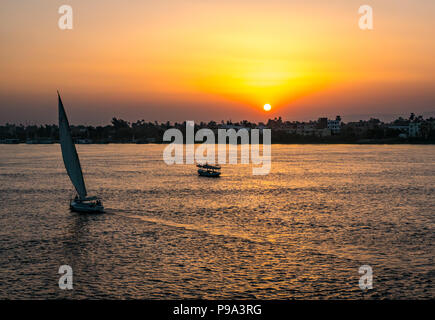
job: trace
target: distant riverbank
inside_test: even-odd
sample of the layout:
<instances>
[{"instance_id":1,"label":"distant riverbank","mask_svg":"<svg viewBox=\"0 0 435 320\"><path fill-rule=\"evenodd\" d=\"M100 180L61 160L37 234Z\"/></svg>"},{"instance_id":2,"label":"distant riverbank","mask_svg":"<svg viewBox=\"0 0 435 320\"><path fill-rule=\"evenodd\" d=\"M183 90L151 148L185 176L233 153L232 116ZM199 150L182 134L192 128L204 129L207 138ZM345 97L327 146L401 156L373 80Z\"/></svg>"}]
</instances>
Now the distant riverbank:
<instances>
[{"instance_id":1,"label":"distant riverbank","mask_svg":"<svg viewBox=\"0 0 435 320\"><path fill-rule=\"evenodd\" d=\"M353 141L345 141L337 140L331 141L319 140L315 140L299 139L301 140L287 141L273 141L270 143L274 145L277 144L287 145L296 144L330 144L334 145L338 144L361 145L407 145L405 144L414 145L434 145L435 141L431 141L415 139L412 140L408 139L364 139ZM112 144L169 144L169 142L146 142L124 141L96 142L76 143L77 144L93 145ZM36 142L28 143L20 141L0 141L0 144L11 145L23 144L30 145L39 145L58 144L58 141L46 142ZM195 144L203 144L200 142L195 142Z\"/></svg>"}]
</instances>

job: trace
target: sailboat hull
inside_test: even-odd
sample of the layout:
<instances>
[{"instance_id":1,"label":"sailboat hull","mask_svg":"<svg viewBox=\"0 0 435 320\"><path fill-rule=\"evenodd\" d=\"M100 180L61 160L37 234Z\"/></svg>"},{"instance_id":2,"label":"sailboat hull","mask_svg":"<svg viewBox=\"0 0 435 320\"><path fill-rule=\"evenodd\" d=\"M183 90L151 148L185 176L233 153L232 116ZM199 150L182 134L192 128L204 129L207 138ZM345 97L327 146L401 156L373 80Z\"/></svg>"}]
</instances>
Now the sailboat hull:
<instances>
[{"instance_id":1,"label":"sailboat hull","mask_svg":"<svg viewBox=\"0 0 435 320\"><path fill-rule=\"evenodd\" d=\"M70 203L70 208L72 211L86 213L104 213L104 207L101 205L99 205L94 202L84 202L73 200Z\"/></svg>"}]
</instances>

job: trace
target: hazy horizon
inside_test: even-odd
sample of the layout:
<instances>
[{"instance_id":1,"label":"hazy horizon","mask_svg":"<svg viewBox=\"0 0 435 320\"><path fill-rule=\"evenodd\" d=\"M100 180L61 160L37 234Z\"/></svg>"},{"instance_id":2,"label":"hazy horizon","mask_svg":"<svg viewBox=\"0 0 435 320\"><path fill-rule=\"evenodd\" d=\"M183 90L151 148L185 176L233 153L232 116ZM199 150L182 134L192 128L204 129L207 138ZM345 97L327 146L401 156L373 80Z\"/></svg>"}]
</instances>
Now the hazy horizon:
<instances>
[{"instance_id":1,"label":"hazy horizon","mask_svg":"<svg viewBox=\"0 0 435 320\"><path fill-rule=\"evenodd\" d=\"M222 121L231 121L235 123L245 120L255 123L266 122L270 119L281 117L283 121L297 121L302 122L315 121L322 117L326 117L329 119L334 119L338 116L340 116L343 122L355 122L361 120L370 120L370 118L376 118L385 123L390 122L400 117L408 119L412 110L408 113L394 114L377 114L355 115L330 114L330 115L321 114L317 116L300 118L287 118L278 114L273 116L269 114L269 116L262 119L257 119L257 120L241 118L240 119L228 117L229 118L209 119L190 119L192 118L175 120L165 119L152 119L140 117L136 118L132 117L124 117L116 114L103 118L103 119L90 121L87 119L78 120L76 116L72 117L68 114L69 121L71 125L81 125L100 126L109 125L114 117L120 119L133 123L137 121L144 120L147 122L154 122L163 123L168 121L172 123L181 123L185 121L195 121L195 123L215 121L216 123L220 123ZM52 121L45 120L38 121L34 119L30 120L9 121L1 119L0 125L4 125L8 124L15 125L58 125L58 118L57 109L55 108L55 110L50 118ZM425 118L435 117L435 112L426 112L414 114L417 116L421 115Z\"/></svg>"},{"instance_id":2,"label":"hazy horizon","mask_svg":"<svg viewBox=\"0 0 435 320\"><path fill-rule=\"evenodd\" d=\"M315 0L299 1L228 1L132 1L127 4L120 1L68 1L20 2L4 0L0 14L0 38L2 45L0 56L0 123L57 123L57 101L56 90L60 90L71 124L108 124L113 116L127 120L168 121L248 120L257 122L280 116L287 120L313 120L323 116L333 118L340 114L345 122L375 117L388 121L400 116L406 117L412 112L426 116L435 116L435 41L434 2L428 0L367 2L374 10L374 30L360 30L358 26L360 0L340 0L325 2ZM73 7L73 30L59 30L58 25L58 9L63 3ZM272 104L272 110L266 113L262 108L265 103Z\"/></svg>"}]
</instances>

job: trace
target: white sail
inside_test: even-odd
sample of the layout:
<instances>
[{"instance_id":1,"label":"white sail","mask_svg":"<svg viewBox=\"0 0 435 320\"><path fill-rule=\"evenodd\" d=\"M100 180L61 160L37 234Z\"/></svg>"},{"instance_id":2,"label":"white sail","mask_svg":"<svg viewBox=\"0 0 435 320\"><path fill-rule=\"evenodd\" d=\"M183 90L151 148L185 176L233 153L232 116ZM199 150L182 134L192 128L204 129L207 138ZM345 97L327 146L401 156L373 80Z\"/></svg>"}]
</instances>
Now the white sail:
<instances>
[{"instance_id":1,"label":"white sail","mask_svg":"<svg viewBox=\"0 0 435 320\"><path fill-rule=\"evenodd\" d=\"M74 142L73 142L67 117L59 94L58 92L59 125L59 135L62 154L65 167L70 178L78 194L81 199L85 199L87 194L80 163Z\"/></svg>"}]
</instances>

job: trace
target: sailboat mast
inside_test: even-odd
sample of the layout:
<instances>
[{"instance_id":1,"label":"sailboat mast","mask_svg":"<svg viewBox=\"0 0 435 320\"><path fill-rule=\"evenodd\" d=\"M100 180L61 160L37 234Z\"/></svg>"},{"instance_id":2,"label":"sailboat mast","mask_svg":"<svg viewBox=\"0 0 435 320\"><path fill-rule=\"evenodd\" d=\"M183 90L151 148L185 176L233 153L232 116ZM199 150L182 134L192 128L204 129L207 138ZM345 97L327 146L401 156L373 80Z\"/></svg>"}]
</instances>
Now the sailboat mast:
<instances>
[{"instance_id":1,"label":"sailboat mast","mask_svg":"<svg viewBox=\"0 0 435 320\"><path fill-rule=\"evenodd\" d=\"M81 199L85 199L87 195L85 184L81 167L77 152L73 141L69 124L66 114L59 92L58 93L59 128L59 137L64 164L69 177L77 192L80 198Z\"/></svg>"}]
</instances>

